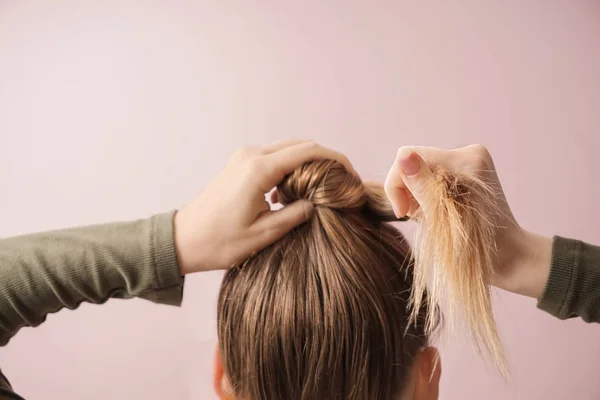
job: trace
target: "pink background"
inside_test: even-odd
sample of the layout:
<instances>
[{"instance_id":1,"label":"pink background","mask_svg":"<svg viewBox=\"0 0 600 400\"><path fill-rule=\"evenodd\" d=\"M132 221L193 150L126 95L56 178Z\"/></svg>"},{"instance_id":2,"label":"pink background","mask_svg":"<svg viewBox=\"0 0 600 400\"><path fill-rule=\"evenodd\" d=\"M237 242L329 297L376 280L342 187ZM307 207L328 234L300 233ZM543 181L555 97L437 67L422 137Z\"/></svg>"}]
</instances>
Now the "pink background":
<instances>
[{"instance_id":1,"label":"pink background","mask_svg":"<svg viewBox=\"0 0 600 400\"><path fill-rule=\"evenodd\" d=\"M141 217L180 206L203 188L238 146L290 137L309 137L345 152L364 176L383 178L398 146L409 144L453 147L480 142L490 147L515 214L524 227L549 235L558 233L600 243L600 187L597 163L600 145L600 5L594 1L286 1L18 1L0 1L0 236L75 225ZM212 399L211 364L215 335L215 302L220 273L189 277L182 309L157 306L141 301L111 301L103 307L84 305L76 312L64 311L51 316L40 328L24 330L0 352L0 363L16 387L29 399ZM476 357L467 342L448 341L443 347L442 399L515 399L600 399L600 328L577 321L560 322L535 309L535 301L501 293L497 298L497 316L514 371L515 385L506 385Z\"/></svg>"}]
</instances>

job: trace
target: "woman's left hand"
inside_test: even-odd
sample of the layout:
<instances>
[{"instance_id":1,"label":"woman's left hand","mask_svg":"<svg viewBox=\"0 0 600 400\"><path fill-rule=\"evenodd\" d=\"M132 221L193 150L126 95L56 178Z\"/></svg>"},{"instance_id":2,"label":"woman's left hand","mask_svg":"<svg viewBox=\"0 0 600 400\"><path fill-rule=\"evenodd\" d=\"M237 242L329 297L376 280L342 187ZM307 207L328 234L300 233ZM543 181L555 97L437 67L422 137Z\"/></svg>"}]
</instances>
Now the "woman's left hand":
<instances>
[{"instance_id":1,"label":"woman's left hand","mask_svg":"<svg viewBox=\"0 0 600 400\"><path fill-rule=\"evenodd\" d=\"M319 159L333 159L345 165L349 170L354 171L349 161L344 155L309 141L284 141L261 147L250 147L239 150L235 153L226 167L200 195L176 214L174 224L175 242L181 274L208 270L227 269L241 262L255 252L274 242L296 226L306 221L312 211L312 203L305 201L298 201L273 212L265 197L286 175L307 162Z\"/></svg>"}]
</instances>

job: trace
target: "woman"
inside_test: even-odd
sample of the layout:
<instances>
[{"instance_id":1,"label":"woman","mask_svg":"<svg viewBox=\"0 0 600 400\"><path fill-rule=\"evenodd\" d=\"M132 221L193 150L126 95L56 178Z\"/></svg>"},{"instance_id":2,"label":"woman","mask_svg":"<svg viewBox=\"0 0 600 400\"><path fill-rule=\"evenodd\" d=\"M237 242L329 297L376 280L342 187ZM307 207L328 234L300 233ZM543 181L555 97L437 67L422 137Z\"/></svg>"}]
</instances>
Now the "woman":
<instances>
[{"instance_id":1,"label":"woman","mask_svg":"<svg viewBox=\"0 0 600 400\"><path fill-rule=\"evenodd\" d=\"M299 200L273 213L263 197L287 175L308 161L324 159L336 160L352 171L352 167L344 156L310 142L289 141L258 148L244 149L236 154L224 170L205 191L181 210L138 221L72 229L0 240L0 344L4 345L24 325L36 326L43 322L46 315L63 307L74 308L83 301L101 303L112 297L139 297L163 304L180 305L185 274L218 269L228 269L246 259L253 253L272 243L309 218L313 208L311 202ZM501 226L511 227L498 232L499 257L495 266L496 276L493 284L506 290L540 299L538 306L559 318L579 316L587 321L600 322L600 248L561 238L546 238L525 231L515 224L503 194L499 194L507 219ZM468 168L498 182L491 157L481 146L472 146L450 152L428 148L400 148L386 181L386 190L398 216L413 212L421 197L420 190L429 175L431 165L456 170ZM0 398L20 399L5 381L0 387Z\"/></svg>"}]
</instances>

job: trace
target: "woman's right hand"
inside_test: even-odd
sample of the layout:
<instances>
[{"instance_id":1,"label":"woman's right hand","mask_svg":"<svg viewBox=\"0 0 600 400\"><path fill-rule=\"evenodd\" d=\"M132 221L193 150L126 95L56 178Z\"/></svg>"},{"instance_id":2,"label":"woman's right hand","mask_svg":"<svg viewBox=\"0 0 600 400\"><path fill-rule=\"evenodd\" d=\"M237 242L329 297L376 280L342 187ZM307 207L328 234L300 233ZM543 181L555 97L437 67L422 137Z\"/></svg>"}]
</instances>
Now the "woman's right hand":
<instances>
[{"instance_id":1,"label":"woman's right hand","mask_svg":"<svg viewBox=\"0 0 600 400\"><path fill-rule=\"evenodd\" d=\"M533 234L522 229L514 218L503 191L491 156L488 150L483 145L473 145L453 150L445 150L429 147L404 146L399 149L386 179L385 190L398 217L414 214L418 207L427 208L423 191L427 186L427 180L432 177L432 167L441 167L459 173L475 174L496 189L497 195L498 215L496 235L497 253L493 285L515 293L537 298L542 295L549 273L552 248L552 239Z\"/></svg>"},{"instance_id":2,"label":"woman's right hand","mask_svg":"<svg viewBox=\"0 0 600 400\"><path fill-rule=\"evenodd\" d=\"M196 272L221 269L228 269L246 259L251 255L279 239L289 231L309 218L313 208L312 204L305 200L299 200L276 211L272 211L264 196L288 175L306 162L323 159L332 159L342 164L350 171L356 173L347 158L342 154L319 145L311 141L287 140L265 146L244 148L235 153L226 167L201 194L176 213L174 223L175 248L182 275Z\"/></svg>"}]
</instances>

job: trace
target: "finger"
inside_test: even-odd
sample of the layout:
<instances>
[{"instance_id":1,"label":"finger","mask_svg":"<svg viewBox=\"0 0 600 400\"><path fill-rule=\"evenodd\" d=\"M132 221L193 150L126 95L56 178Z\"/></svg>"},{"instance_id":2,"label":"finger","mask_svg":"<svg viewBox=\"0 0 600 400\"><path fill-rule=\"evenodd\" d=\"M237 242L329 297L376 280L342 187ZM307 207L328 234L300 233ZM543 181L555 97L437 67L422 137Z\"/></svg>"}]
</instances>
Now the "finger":
<instances>
[{"instance_id":1,"label":"finger","mask_svg":"<svg viewBox=\"0 0 600 400\"><path fill-rule=\"evenodd\" d=\"M288 140L278 141L273 143L262 147L262 150L264 154L270 154L283 149L290 146L306 142L309 140L302 140L290 139L292 140Z\"/></svg>"},{"instance_id":2,"label":"finger","mask_svg":"<svg viewBox=\"0 0 600 400\"><path fill-rule=\"evenodd\" d=\"M460 172L466 170L470 172L480 173L485 172L495 171L494 163L491 155L487 148L480 144L475 144L460 148L452 151L456 154L455 159L455 170Z\"/></svg>"},{"instance_id":3,"label":"finger","mask_svg":"<svg viewBox=\"0 0 600 400\"><path fill-rule=\"evenodd\" d=\"M422 158L426 160L429 165L438 165L447 166L448 162L452 157L453 150L447 150L434 147L420 146L404 146L398 149L397 156L401 154L405 154L410 151L418 153Z\"/></svg>"},{"instance_id":4,"label":"finger","mask_svg":"<svg viewBox=\"0 0 600 400\"><path fill-rule=\"evenodd\" d=\"M407 189L406 191L408 200L408 210L406 215L410 217L412 217L416 214L420 207L418 202L415 199L411 192Z\"/></svg>"},{"instance_id":5,"label":"finger","mask_svg":"<svg viewBox=\"0 0 600 400\"><path fill-rule=\"evenodd\" d=\"M394 212L397 218L402 218L408 214L410 205L409 200L410 193L407 188L399 187L395 187L387 188L387 186L385 191Z\"/></svg>"},{"instance_id":6,"label":"finger","mask_svg":"<svg viewBox=\"0 0 600 400\"><path fill-rule=\"evenodd\" d=\"M313 210L313 206L310 202L300 200L286 206L279 210L266 213L256 221L251 227L252 243L253 251L259 250L271 244L279 239L295 227L306 221L311 215Z\"/></svg>"},{"instance_id":7,"label":"finger","mask_svg":"<svg viewBox=\"0 0 600 400\"><path fill-rule=\"evenodd\" d=\"M258 210L258 215L257 213L256 219L260 218L261 216L265 215L271 211L271 207L269 203L265 200L261 205Z\"/></svg>"},{"instance_id":8,"label":"finger","mask_svg":"<svg viewBox=\"0 0 600 400\"><path fill-rule=\"evenodd\" d=\"M418 153L428 163L430 167L434 167L439 166L452 171L461 172L472 167L473 161L482 151L483 146L479 145L470 145L465 147L449 150L441 149L433 147L415 146L406 146L399 149L398 154L409 149Z\"/></svg>"},{"instance_id":9,"label":"finger","mask_svg":"<svg viewBox=\"0 0 600 400\"><path fill-rule=\"evenodd\" d=\"M272 169L278 173L273 175L275 180L272 184L273 186L280 181L286 175L292 172L305 163L311 161L325 159L330 159L340 162L350 172L359 176L346 156L340 153L309 141L286 147L269 155Z\"/></svg>"},{"instance_id":10,"label":"finger","mask_svg":"<svg viewBox=\"0 0 600 400\"><path fill-rule=\"evenodd\" d=\"M401 218L405 216L409 209L408 196L408 192L405 185L402 170L396 159L395 159L386 177L384 188L386 194L391 204L397 218Z\"/></svg>"},{"instance_id":11,"label":"finger","mask_svg":"<svg viewBox=\"0 0 600 400\"><path fill-rule=\"evenodd\" d=\"M395 162L403 181L410 193L421 207L426 201L426 187L433 174L431 168L418 152L409 147L405 147L400 149L397 154Z\"/></svg>"}]
</instances>

